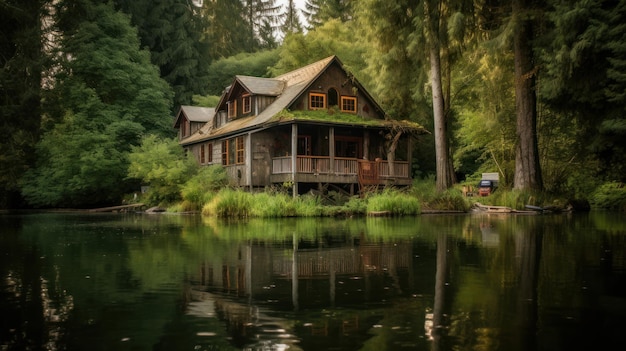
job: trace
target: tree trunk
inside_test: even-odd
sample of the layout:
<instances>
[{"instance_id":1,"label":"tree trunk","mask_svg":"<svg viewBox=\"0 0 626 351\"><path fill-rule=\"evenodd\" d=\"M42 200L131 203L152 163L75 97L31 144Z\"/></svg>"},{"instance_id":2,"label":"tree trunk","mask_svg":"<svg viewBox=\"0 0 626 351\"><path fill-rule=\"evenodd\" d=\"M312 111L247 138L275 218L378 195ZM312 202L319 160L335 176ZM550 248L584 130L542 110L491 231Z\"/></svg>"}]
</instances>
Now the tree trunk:
<instances>
[{"instance_id":1,"label":"tree trunk","mask_svg":"<svg viewBox=\"0 0 626 351\"><path fill-rule=\"evenodd\" d=\"M533 37L533 26L528 14L529 0L512 0L513 20L517 22L514 37L515 85L517 123L516 128L516 151L514 185L514 189L523 190L541 190L543 186L541 171L539 161L537 135L537 118L535 82L537 74L534 70L532 41Z\"/></svg>"},{"instance_id":2,"label":"tree trunk","mask_svg":"<svg viewBox=\"0 0 626 351\"><path fill-rule=\"evenodd\" d=\"M389 145L387 152L387 159L389 170L389 176L394 179L395 175L395 153L399 140L403 133L402 131L397 131L395 135L391 133Z\"/></svg>"},{"instance_id":3,"label":"tree trunk","mask_svg":"<svg viewBox=\"0 0 626 351\"><path fill-rule=\"evenodd\" d=\"M441 65L440 48L438 36L438 17L436 14L438 9L430 0L424 1L425 7L426 17L428 25L428 32L430 64L430 74L432 89L432 94L434 125L435 151L436 159L436 185L437 191L443 191L451 187L454 181L450 166L451 160L449 155L448 136L444 105L441 70ZM432 2L437 3L437 1Z\"/></svg>"}]
</instances>

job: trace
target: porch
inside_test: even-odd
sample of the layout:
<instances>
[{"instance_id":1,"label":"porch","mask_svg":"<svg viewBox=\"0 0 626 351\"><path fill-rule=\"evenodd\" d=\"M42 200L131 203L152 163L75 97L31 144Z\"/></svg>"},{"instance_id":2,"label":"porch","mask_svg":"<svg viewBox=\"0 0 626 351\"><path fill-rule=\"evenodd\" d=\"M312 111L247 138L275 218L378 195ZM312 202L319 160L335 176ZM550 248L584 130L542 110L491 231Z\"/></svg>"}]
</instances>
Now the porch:
<instances>
[{"instance_id":1,"label":"porch","mask_svg":"<svg viewBox=\"0 0 626 351\"><path fill-rule=\"evenodd\" d=\"M385 160L370 161L355 158L341 157L299 155L295 157L290 156L276 157L272 158L271 181L277 183L288 181L307 183L335 183L344 184L357 183L361 186L393 184L400 185L409 185L411 182L409 162L405 161L396 161L392 163Z\"/></svg>"}]
</instances>

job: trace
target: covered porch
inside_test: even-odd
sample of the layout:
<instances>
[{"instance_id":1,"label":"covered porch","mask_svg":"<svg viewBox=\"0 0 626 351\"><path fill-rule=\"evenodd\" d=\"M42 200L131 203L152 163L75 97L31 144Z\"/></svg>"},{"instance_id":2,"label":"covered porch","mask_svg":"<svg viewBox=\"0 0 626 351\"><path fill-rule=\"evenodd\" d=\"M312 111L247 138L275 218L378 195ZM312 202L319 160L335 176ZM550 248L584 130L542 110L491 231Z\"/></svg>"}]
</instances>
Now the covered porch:
<instances>
[{"instance_id":1,"label":"covered porch","mask_svg":"<svg viewBox=\"0 0 626 351\"><path fill-rule=\"evenodd\" d=\"M353 192L354 185L358 185L361 190L366 186L391 185L407 186L411 184L411 142L408 136L403 139L396 155L397 160L391 161L386 160L386 145L382 129L358 127L342 127L318 125L310 125L293 123L289 126L283 126L281 132L276 135L283 135L283 142L278 142L271 160L270 181L275 184L293 182L294 194L298 192L298 183L305 183L323 185L329 184L342 185L350 185L350 192ZM284 140L288 134L289 140Z\"/></svg>"}]
</instances>

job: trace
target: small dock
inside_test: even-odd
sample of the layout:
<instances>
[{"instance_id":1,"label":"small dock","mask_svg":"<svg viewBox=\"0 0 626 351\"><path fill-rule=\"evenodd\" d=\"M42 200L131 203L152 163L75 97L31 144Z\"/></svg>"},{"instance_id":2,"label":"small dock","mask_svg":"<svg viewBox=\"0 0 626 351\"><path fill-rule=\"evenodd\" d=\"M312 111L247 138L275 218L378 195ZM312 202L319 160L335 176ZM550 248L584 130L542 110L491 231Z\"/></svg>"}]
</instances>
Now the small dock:
<instances>
[{"instance_id":1,"label":"small dock","mask_svg":"<svg viewBox=\"0 0 626 351\"><path fill-rule=\"evenodd\" d=\"M478 212L493 214L538 214L539 212L532 210L517 210L510 207L504 206L484 205L480 203L475 203L474 205L478 210Z\"/></svg>"},{"instance_id":2,"label":"small dock","mask_svg":"<svg viewBox=\"0 0 626 351\"><path fill-rule=\"evenodd\" d=\"M146 205L142 203L136 203L134 204L123 205L107 207L92 209L88 210L88 212L125 212L131 210L137 210Z\"/></svg>"}]
</instances>

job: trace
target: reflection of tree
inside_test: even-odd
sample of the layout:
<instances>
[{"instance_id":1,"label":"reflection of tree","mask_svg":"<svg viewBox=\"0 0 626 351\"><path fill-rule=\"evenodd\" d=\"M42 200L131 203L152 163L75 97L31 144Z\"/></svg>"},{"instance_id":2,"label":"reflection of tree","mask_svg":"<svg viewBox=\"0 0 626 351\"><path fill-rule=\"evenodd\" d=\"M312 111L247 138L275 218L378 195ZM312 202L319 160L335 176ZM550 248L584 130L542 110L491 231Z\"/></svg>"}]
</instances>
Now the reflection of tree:
<instances>
[{"instance_id":1,"label":"reflection of tree","mask_svg":"<svg viewBox=\"0 0 626 351\"><path fill-rule=\"evenodd\" d=\"M448 314L446 303L446 298L448 293L450 274L449 260L451 253L451 247L447 234L442 233L438 236L437 243L437 254L435 282L435 292L433 308L432 327L430 331L430 336L432 339L432 350L436 351L443 348L442 342L448 322L443 317Z\"/></svg>"},{"instance_id":2,"label":"reflection of tree","mask_svg":"<svg viewBox=\"0 0 626 351\"><path fill-rule=\"evenodd\" d=\"M535 334L537 326L537 294L539 262L541 257L542 227L538 221L532 221L525 226L516 226L515 235L518 278L517 312L518 334L520 349L523 350L536 349L536 339Z\"/></svg>"}]
</instances>

